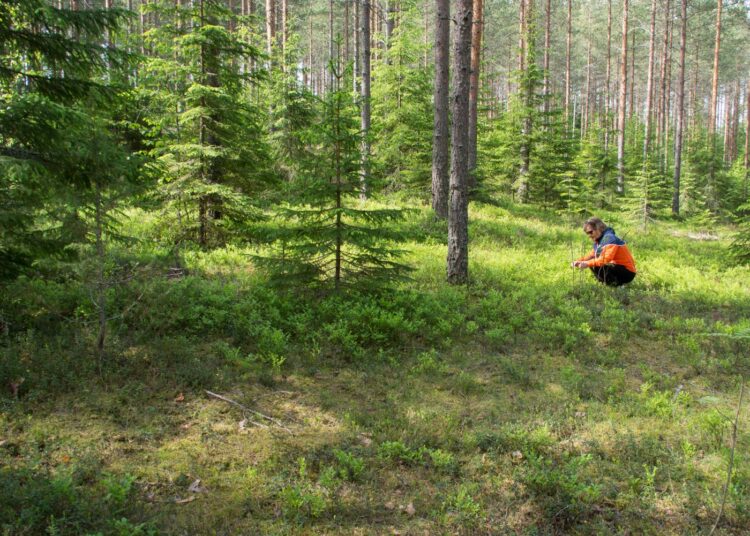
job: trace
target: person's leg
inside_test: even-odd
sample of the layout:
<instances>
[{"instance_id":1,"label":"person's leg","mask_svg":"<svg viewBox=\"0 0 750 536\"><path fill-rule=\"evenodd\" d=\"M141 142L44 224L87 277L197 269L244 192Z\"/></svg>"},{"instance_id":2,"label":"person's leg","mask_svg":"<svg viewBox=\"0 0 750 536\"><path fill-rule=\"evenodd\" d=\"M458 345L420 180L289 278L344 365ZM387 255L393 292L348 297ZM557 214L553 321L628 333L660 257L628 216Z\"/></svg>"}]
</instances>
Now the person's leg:
<instances>
[{"instance_id":1,"label":"person's leg","mask_svg":"<svg viewBox=\"0 0 750 536\"><path fill-rule=\"evenodd\" d=\"M606 265L604 266L591 268L592 272L597 279L599 281L609 286L619 286L630 282L635 278L635 273L631 272L622 266L620 265Z\"/></svg>"}]
</instances>

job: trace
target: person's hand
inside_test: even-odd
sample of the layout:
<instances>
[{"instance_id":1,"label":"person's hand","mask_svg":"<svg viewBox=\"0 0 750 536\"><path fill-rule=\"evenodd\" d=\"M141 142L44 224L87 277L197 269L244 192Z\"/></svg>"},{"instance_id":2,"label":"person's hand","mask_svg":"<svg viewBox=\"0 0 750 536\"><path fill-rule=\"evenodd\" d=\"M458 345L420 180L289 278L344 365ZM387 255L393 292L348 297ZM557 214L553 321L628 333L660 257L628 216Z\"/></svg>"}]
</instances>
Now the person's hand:
<instances>
[{"instance_id":1,"label":"person's hand","mask_svg":"<svg viewBox=\"0 0 750 536\"><path fill-rule=\"evenodd\" d=\"M572 267L582 269L588 268L588 263L585 261L573 261L571 264Z\"/></svg>"}]
</instances>

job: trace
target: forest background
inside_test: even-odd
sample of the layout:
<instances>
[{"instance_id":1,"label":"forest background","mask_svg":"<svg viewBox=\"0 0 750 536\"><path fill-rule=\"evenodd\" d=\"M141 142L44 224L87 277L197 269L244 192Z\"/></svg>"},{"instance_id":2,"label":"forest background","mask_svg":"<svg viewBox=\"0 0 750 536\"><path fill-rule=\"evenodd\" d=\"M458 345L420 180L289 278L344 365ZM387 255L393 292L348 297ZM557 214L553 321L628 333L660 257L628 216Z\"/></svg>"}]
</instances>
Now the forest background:
<instances>
[{"instance_id":1,"label":"forest background","mask_svg":"<svg viewBox=\"0 0 750 536\"><path fill-rule=\"evenodd\" d=\"M6 534L285 534L290 533L643 534L744 533L750 523L750 435L742 422L744 377L748 374L750 222L749 187L750 28L746 1L613 1L306 2L233 0L5 0L0 6L0 387L1 526ZM587 216L600 215L631 244L640 272L630 289L605 289L566 267L589 248L579 226Z\"/></svg>"}]
</instances>

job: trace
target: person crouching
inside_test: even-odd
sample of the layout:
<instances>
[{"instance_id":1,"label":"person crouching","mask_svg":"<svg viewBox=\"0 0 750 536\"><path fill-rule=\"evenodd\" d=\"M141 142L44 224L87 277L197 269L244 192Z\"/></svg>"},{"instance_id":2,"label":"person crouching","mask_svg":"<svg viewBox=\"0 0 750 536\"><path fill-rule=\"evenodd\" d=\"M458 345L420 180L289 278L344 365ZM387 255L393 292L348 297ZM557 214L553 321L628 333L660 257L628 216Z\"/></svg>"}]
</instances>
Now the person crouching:
<instances>
[{"instance_id":1,"label":"person crouching","mask_svg":"<svg viewBox=\"0 0 750 536\"><path fill-rule=\"evenodd\" d=\"M571 267L582 269L590 268L597 280L609 286L619 286L631 282L636 274L635 262L625 242L617 237L613 229L609 227L599 218L593 217L584 222L583 230L593 242L593 250L586 255L572 262Z\"/></svg>"}]
</instances>

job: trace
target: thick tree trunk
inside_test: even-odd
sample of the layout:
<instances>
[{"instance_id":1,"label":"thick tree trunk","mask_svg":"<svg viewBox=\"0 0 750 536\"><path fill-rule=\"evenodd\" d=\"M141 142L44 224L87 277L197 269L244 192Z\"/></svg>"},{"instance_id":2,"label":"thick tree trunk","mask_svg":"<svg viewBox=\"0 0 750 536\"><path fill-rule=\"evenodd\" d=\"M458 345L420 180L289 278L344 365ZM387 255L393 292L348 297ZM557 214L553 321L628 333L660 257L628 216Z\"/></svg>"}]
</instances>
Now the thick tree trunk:
<instances>
[{"instance_id":1,"label":"thick tree trunk","mask_svg":"<svg viewBox=\"0 0 750 536\"><path fill-rule=\"evenodd\" d=\"M709 122L708 127L709 135L714 135L716 126L716 111L718 95L719 63L721 36L721 20L723 0L717 0L717 10L715 28L715 43L713 61L713 69L710 106L709 111Z\"/></svg>"},{"instance_id":2,"label":"thick tree trunk","mask_svg":"<svg viewBox=\"0 0 750 536\"><path fill-rule=\"evenodd\" d=\"M370 148L369 134L371 115L370 109L371 89L371 65L370 61L371 47L371 35L370 31L371 17L371 7L370 0L362 0L361 11L361 68L361 131L363 136L361 174L361 198L366 200L368 192Z\"/></svg>"},{"instance_id":3,"label":"thick tree trunk","mask_svg":"<svg viewBox=\"0 0 750 536\"><path fill-rule=\"evenodd\" d=\"M628 34L628 14L629 0L623 0L622 33L619 97L618 112L617 155L617 178L616 191L620 194L624 193L625 176L624 161L625 133L625 113L627 93L627 64Z\"/></svg>"},{"instance_id":4,"label":"thick tree trunk","mask_svg":"<svg viewBox=\"0 0 750 536\"><path fill-rule=\"evenodd\" d=\"M468 282L468 248L469 244L468 225L468 125L472 20L472 0L458 0L456 17L457 23L454 52L454 70L452 104L453 123L452 128L452 137L449 215L448 225L447 281L452 284L463 284Z\"/></svg>"},{"instance_id":5,"label":"thick tree trunk","mask_svg":"<svg viewBox=\"0 0 750 536\"><path fill-rule=\"evenodd\" d=\"M482 35L482 29L483 19L482 15L483 9L483 0L473 0L471 59L470 90L469 95L469 114L468 135L469 151L468 155L469 177L469 187L472 188L476 186L475 170L477 163L477 149L478 95L480 75L480 62Z\"/></svg>"},{"instance_id":6,"label":"thick tree trunk","mask_svg":"<svg viewBox=\"0 0 750 536\"><path fill-rule=\"evenodd\" d=\"M679 214L680 206L680 180L684 117L685 71L685 58L687 26L687 0L681 0L681 30L679 64L679 74L677 90L676 119L674 147L674 164L673 187L672 212L675 216Z\"/></svg>"},{"instance_id":7,"label":"thick tree trunk","mask_svg":"<svg viewBox=\"0 0 750 536\"><path fill-rule=\"evenodd\" d=\"M654 70L655 48L655 32L656 10L656 0L652 0L651 9L648 65L645 110L644 127L643 159L645 167L648 156L651 132L651 125L654 87L653 89Z\"/></svg>"},{"instance_id":8,"label":"thick tree trunk","mask_svg":"<svg viewBox=\"0 0 750 536\"><path fill-rule=\"evenodd\" d=\"M450 0L436 0L435 52L434 120L432 166L432 207L438 218L446 219L448 215L450 164L449 84L450 32Z\"/></svg>"}]
</instances>

